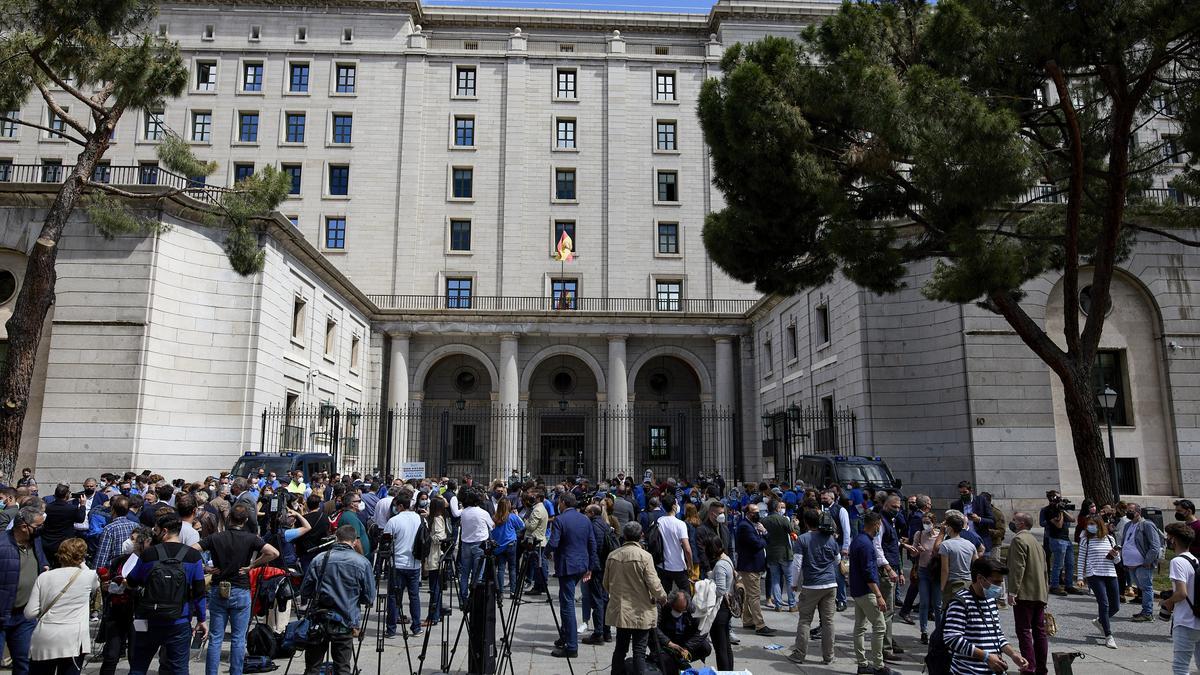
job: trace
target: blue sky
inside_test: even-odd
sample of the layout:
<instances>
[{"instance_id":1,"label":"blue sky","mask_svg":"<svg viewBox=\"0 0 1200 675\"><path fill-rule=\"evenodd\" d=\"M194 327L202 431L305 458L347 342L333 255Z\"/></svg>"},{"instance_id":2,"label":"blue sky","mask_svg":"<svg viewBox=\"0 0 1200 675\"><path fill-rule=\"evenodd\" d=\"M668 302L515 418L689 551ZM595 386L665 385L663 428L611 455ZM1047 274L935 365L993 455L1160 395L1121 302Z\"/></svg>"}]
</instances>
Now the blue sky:
<instances>
[{"instance_id":1,"label":"blue sky","mask_svg":"<svg viewBox=\"0 0 1200 675\"><path fill-rule=\"evenodd\" d=\"M713 0L526 0L425 0L425 6L462 6L528 8L652 11L707 13L713 4Z\"/></svg>"}]
</instances>

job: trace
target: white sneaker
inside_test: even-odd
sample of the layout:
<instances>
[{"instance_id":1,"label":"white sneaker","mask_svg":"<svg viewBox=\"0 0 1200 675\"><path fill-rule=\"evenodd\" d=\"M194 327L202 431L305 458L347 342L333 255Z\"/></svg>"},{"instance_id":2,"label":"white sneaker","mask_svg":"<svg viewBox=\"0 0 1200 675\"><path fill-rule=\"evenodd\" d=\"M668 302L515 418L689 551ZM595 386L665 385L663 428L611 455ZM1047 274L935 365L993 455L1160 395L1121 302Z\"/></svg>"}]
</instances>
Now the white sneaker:
<instances>
[{"instance_id":1,"label":"white sneaker","mask_svg":"<svg viewBox=\"0 0 1200 675\"><path fill-rule=\"evenodd\" d=\"M1114 637L1110 635L1106 637L1103 645L1110 649L1114 649L1114 650L1118 648Z\"/></svg>"},{"instance_id":2,"label":"white sneaker","mask_svg":"<svg viewBox=\"0 0 1200 675\"><path fill-rule=\"evenodd\" d=\"M588 623L584 623L579 625L578 630L579 635L590 634L592 631Z\"/></svg>"},{"instance_id":3,"label":"white sneaker","mask_svg":"<svg viewBox=\"0 0 1200 675\"><path fill-rule=\"evenodd\" d=\"M1103 627L1099 619L1097 618L1091 620L1092 625L1099 631L1103 634Z\"/></svg>"}]
</instances>

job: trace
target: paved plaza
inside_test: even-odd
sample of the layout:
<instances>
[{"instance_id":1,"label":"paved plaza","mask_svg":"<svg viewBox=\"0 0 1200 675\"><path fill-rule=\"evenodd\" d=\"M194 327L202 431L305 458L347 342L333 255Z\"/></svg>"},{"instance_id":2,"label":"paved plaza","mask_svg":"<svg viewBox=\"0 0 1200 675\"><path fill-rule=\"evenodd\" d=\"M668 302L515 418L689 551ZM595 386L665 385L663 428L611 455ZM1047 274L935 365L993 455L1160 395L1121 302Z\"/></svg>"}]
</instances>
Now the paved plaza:
<instances>
[{"instance_id":1,"label":"paved plaza","mask_svg":"<svg viewBox=\"0 0 1200 675\"><path fill-rule=\"evenodd\" d=\"M1074 663L1075 674L1110 675L1133 673L1169 673L1171 653L1169 627L1164 622L1131 623L1134 605L1124 605L1112 627L1120 649L1110 650L1096 642L1097 632L1089 622L1096 616L1095 604L1090 596L1051 597L1049 610L1056 616L1060 632L1051 641L1051 652L1082 652L1086 657ZM774 638L760 637L751 631L735 630L742 643L734 646L735 667L740 671L747 670L756 675L767 673L810 673L816 675L855 672L852 638L853 609L836 615L836 662L829 667L819 664L819 642L810 645L810 663L801 667L786 660L796 634L796 614L763 611L767 623L779 632ZM512 669L518 675L544 675L569 673L567 661L549 656L556 636L555 625L543 596L542 601L522 605L518 616ZM379 672L394 675L409 673L404 641L399 637L387 641L380 668L376 652L374 616L362 647L360 665L363 675ZM891 666L905 675L921 673L924 650L920 644L918 628L896 621L894 631L900 646L905 649L904 662ZM579 645L579 657L570 663L575 675L590 675L609 671L612 649L612 642L602 647ZM440 659L440 630L434 628L422 674L437 673ZM451 673L467 673L466 631L451 665ZM422 638L408 639L414 672L417 667ZM1001 610L1006 635L1013 640L1012 610ZM203 674L203 663L192 659L190 674ZM287 672L292 675L304 672L299 657ZM287 661L279 661L277 673L284 673ZM452 629L457 630L460 617L454 616ZM784 649L767 650L768 645L784 645ZM127 664L122 663L117 673L127 673ZM84 671L94 673L98 665L92 664Z\"/></svg>"}]
</instances>

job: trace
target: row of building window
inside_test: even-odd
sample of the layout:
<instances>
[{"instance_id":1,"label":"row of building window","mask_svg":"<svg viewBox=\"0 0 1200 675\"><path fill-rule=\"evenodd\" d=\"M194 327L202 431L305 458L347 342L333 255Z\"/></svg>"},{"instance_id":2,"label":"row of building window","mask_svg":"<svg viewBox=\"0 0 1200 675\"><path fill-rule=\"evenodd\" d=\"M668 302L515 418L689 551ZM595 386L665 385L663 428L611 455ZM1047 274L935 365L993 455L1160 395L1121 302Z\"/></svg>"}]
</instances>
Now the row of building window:
<instances>
[{"instance_id":1,"label":"row of building window","mask_svg":"<svg viewBox=\"0 0 1200 675\"><path fill-rule=\"evenodd\" d=\"M259 143L262 120L260 111L237 111L236 138L239 143ZM353 133L353 114L334 112L330 117L328 143L336 145L348 145L352 143ZM308 133L308 116L306 112L289 112L284 113L284 143L305 144ZM191 112L189 139L194 142L207 143L212 141L213 125L213 112L205 110L197 110ZM164 140L167 133L164 121L165 112L162 108L144 111L141 133L141 140L152 141ZM8 111L0 121L0 138L16 138L20 111ZM50 110L47 114L46 125L50 131L46 132L47 138L63 138L66 131L64 120Z\"/></svg>"},{"instance_id":2,"label":"row of building window","mask_svg":"<svg viewBox=\"0 0 1200 675\"><path fill-rule=\"evenodd\" d=\"M812 321L816 348L821 349L828 346L831 341L830 313L828 302L814 308ZM786 355L788 362L796 361L799 356L799 349L797 325L793 322L787 325L784 332ZM773 340L769 337L763 341L763 369L764 377L768 377L774 372L774 363Z\"/></svg>"},{"instance_id":3,"label":"row of building window","mask_svg":"<svg viewBox=\"0 0 1200 675\"><path fill-rule=\"evenodd\" d=\"M286 78L282 84L286 87L285 92L292 94L310 94L312 69L310 61L288 61L286 69ZM249 94L262 93L266 84L267 71L265 61L242 61L238 91ZM333 93L347 95L358 93L357 84L357 64L334 62L331 85ZM195 65L194 92L216 92L218 88L218 60L196 60Z\"/></svg>"},{"instance_id":4,"label":"row of building window","mask_svg":"<svg viewBox=\"0 0 1200 675\"><path fill-rule=\"evenodd\" d=\"M466 253L472 251L472 221L468 219L450 219L449 224L449 250L453 252ZM661 255L676 255L680 254L679 222L657 222L656 227L657 252ZM577 254L580 250L580 241L577 234L576 221L570 220L555 220L551 242L552 249L561 239L564 231L573 243L573 249Z\"/></svg>"},{"instance_id":5,"label":"row of building window","mask_svg":"<svg viewBox=\"0 0 1200 675\"><path fill-rule=\"evenodd\" d=\"M578 75L579 71L575 68L555 68L554 99L565 101L575 101L579 99ZM458 98L476 98L478 94L478 71L475 65L460 65L454 67L454 96ZM655 70L653 101L664 103L677 103L677 72L669 70Z\"/></svg>"},{"instance_id":6,"label":"row of building window","mask_svg":"<svg viewBox=\"0 0 1200 675\"><path fill-rule=\"evenodd\" d=\"M473 149L477 147L476 121L475 115L454 115L452 126L452 146L457 149ZM573 117L554 117L554 148L558 150L578 150L578 120ZM656 119L655 124L655 150L665 152L678 152L678 124L676 120L664 119Z\"/></svg>"},{"instance_id":7,"label":"row of building window","mask_svg":"<svg viewBox=\"0 0 1200 675\"><path fill-rule=\"evenodd\" d=\"M304 345L308 322L308 302L306 298L298 294L294 296L291 327L291 337L297 344ZM332 316L327 316L326 320L322 346L324 358L332 362L336 362L338 343L338 321ZM353 373L359 369L361 357L361 341L360 334L356 331L351 334L349 368Z\"/></svg>"},{"instance_id":8,"label":"row of building window","mask_svg":"<svg viewBox=\"0 0 1200 675\"><path fill-rule=\"evenodd\" d=\"M248 37L249 42L259 42L263 36L263 28L259 25L250 25ZM206 23L201 34L201 39L205 41L213 41L216 36L215 25ZM341 44L351 44L354 40L354 28L344 26L341 30ZM308 28L304 26L297 26L294 35L295 43L305 43L308 39ZM158 26L158 34L162 37L170 36L169 24L161 22Z\"/></svg>"}]
</instances>

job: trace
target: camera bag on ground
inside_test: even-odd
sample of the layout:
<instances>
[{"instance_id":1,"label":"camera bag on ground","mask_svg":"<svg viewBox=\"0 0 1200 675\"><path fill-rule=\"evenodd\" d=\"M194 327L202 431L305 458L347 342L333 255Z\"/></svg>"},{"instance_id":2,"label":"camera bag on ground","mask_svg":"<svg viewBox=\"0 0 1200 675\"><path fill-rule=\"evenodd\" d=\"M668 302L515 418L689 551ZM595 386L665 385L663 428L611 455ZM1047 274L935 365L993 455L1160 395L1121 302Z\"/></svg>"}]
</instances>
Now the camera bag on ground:
<instances>
[{"instance_id":1,"label":"camera bag on ground","mask_svg":"<svg viewBox=\"0 0 1200 675\"><path fill-rule=\"evenodd\" d=\"M273 662L270 658L263 656L247 656L243 662L243 673L265 673L274 671L278 669L278 665Z\"/></svg>"}]
</instances>

